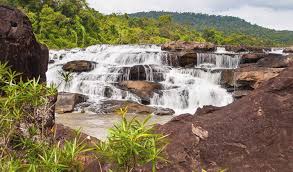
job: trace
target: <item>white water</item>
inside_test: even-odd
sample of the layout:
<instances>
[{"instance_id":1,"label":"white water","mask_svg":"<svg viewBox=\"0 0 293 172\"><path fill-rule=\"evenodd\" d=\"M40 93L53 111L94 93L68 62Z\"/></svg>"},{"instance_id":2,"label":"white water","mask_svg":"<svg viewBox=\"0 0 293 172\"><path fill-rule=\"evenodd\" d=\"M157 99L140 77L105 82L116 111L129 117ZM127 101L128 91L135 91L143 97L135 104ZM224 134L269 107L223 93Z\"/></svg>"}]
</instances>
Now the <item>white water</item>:
<instances>
[{"instance_id":1,"label":"white water","mask_svg":"<svg viewBox=\"0 0 293 172\"><path fill-rule=\"evenodd\" d=\"M130 79L130 68L136 65L142 65L146 72L146 80L151 81L156 81L162 83L164 87L161 94L155 94L151 101L152 106L160 106L170 108L175 110L176 114L185 113L194 113L198 107L206 105L223 106L232 102L233 98L227 91L219 86L220 76L220 72L212 72L212 69L227 68L237 68L239 63L239 55L206 54L204 53L198 54L197 63L197 67L185 69L181 68L176 68L168 66L171 62L167 62L167 52L162 52L159 46L151 45L121 45L117 46L105 45L98 45L89 47L84 50L78 49L55 51L50 51L50 58L55 60L55 64L50 64L47 74L48 83L54 83L60 86L58 91L66 91L85 94L89 96L91 101L99 103L102 100L112 99L125 100L132 100L140 102L140 98L131 93L116 88L113 84L121 81ZM65 88L58 75L58 71L62 69L63 64L75 60L84 60L93 61L97 63L93 71L74 74L74 78L69 88ZM109 88L113 90L111 97L105 97L105 91ZM161 73L159 81L157 73Z\"/></svg>"}]
</instances>

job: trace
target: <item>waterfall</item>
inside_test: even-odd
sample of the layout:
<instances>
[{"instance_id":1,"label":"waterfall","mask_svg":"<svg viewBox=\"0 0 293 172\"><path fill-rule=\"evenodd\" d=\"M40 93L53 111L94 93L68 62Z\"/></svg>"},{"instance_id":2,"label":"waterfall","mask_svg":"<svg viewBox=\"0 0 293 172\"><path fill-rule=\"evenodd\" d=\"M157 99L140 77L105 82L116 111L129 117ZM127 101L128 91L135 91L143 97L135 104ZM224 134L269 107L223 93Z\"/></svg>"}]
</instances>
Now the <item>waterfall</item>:
<instances>
[{"instance_id":1,"label":"waterfall","mask_svg":"<svg viewBox=\"0 0 293 172\"><path fill-rule=\"evenodd\" d=\"M197 66L193 68L175 68L168 65L179 60L177 59L170 60L168 56L168 52L161 51L161 47L154 45L96 45L83 49L77 49L54 51L56 50L50 50L50 59L56 61L49 65L49 69L47 73L47 77L48 83L54 83L59 86L59 91L66 91L76 93L80 93L89 96L89 101L98 103L104 100L132 100L137 102L141 102L140 98L129 92L118 88L116 83L127 80L145 80L153 82L158 82L162 84L163 88L159 93L155 93L151 100L151 106L159 106L174 109L176 114L185 113L194 113L198 107L206 105L223 106L228 104L233 101L232 95L219 85L221 76L220 71L215 69L228 69L238 68L240 56L236 54L223 54L211 53L213 54L201 53L197 54ZM70 85L64 89L64 84L58 75L58 71L62 70L62 66L66 63L74 60L85 60L95 62L95 67L91 72L74 73L73 79Z\"/></svg>"},{"instance_id":2,"label":"waterfall","mask_svg":"<svg viewBox=\"0 0 293 172\"><path fill-rule=\"evenodd\" d=\"M241 55L237 54L225 54L207 53L198 53L197 56L197 65L198 67L209 68L217 68L222 69L220 68L233 69L238 68L240 60Z\"/></svg>"}]
</instances>

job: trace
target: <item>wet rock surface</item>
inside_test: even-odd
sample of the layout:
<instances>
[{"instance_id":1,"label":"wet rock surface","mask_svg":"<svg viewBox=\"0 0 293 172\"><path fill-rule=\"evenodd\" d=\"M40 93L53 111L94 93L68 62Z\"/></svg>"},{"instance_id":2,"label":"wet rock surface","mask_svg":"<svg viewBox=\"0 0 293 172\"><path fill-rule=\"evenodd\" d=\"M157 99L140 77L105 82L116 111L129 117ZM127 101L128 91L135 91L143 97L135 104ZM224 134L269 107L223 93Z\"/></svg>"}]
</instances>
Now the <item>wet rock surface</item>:
<instances>
[{"instance_id":1,"label":"wet rock surface","mask_svg":"<svg viewBox=\"0 0 293 172\"><path fill-rule=\"evenodd\" d=\"M9 66L11 66L12 70L22 73L23 80L31 79L40 77L41 82L46 82L46 74L49 56L48 48L45 46L38 43L34 35L32 27L28 17L21 12L20 10L1 5L0 6L0 62L5 63L7 61Z\"/></svg>"},{"instance_id":2,"label":"wet rock surface","mask_svg":"<svg viewBox=\"0 0 293 172\"><path fill-rule=\"evenodd\" d=\"M214 44L208 43L200 43L194 42L176 41L172 41L174 42L167 43L162 45L161 49L167 51L177 51L194 52L212 52L216 50L216 46Z\"/></svg>"},{"instance_id":3,"label":"wet rock surface","mask_svg":"<svg viewBox=\"0 0 293 172\"><path fill-rule=\"evenodd\" d=\"M58 113L66 113L74 111L75 105L79 104L80 103L87 101L88 97L81 94L73 93L62 92L58 94L58 96L56 104L55 111Z\"/></svg>"},{"instance_id":4,"label":"wet rock surface","mask_svg":"<svg viewBox=\"0 0 293 172\"><path fill-rule=\"evenodd\" d=\"M148 105L150 104L150 100L153 96L153 94L159 90L160 90L164 87L159 83L152 82L146 81L124 81L119 83L119 87L124 90L129 91L141 98L142 104Z\"/></svg>"},{"instance_id":5,"label":"wet rock surface","mask_svg":"<svg viewBox=\"0 0 293 172\"><path fill-rule=\"evenodd\" d=\"M245 52L250 53L263 53L265 51L269 51L270 49L269 47L265 47L249 46L236 46L230 45L226 45L224 46L227 51L233 51L231 52L241 53Z\"/></svg>"},{"instance_id":6,"label":"wet rock surface","mask_svg":"<svg viewBox=\"0 0 293 172\"><path fill-rule=\"evenodd\" d=\"M280 55L275 55L271 54L273 55L269 55L257 61L256 65L259 67L277 68L283 68L288 67L289 63L293 61L293 55L286 56Z\"/></svg>"},{"instance_id":7,"label":"wet rock surface","mask_svg":"<svg viewBox=\"0 0 293 172\"><path fill-rule=\"evenodd\" d=\"M64 64L62 68L64 71L75 72L88 72L94 69L95 63L90 61L80 60L76 60L78 61L71 61L67 63L65 65Z\"/></svg>"},{"instance_id":8,"label":"wet rock surface","mask_svg":"<svg viewBox=\"0 0 293 172\"><path fill-rule=\"evenodd\" d=\"M122 108L126 108L127 106L127 112L139 115L147 115L151 114L160 115L173 115L174 113L174 111L170 109L160 108L158 108L150 106L143 105L133 101L115 100L106 100L108 101L103 101L101 104L88 107L88 110L94 112L98 114L117 114L117 111L119 111L121 107Z\"/></svg>"},{"instance_id":9,"label":"wet rock surface","mask_svg":"<svg viewBox=\"0 0 293 172\"><path fill-rule=\"evenodd\" d=\"M169 52L168 56L167 57L168 61L168 65L177 67L178 66L183 67L190 66L194 67L197 63L197 53L202 53L213 52L216 50L216 46L214 44L206 43L188 42L180 41L177 41L168 43L162 45L161 49Z\"/></svg>"},{"instance_id":10,"label":"wet rock surface","mask_svg":"<svg viewBox=\"0 0 293 172\"><path fill-rule=\"evenodd\" d=\"M292 143L293 139L292 135L293 131L293 118L292 114L293 110L293 65L291 64L288 68L281 72L280 75L263 83L249 95L225 107L197 113L199 115L182 115L174 118L166 124L158 127L158 132L169 135L169 143L165 153L170 163L160 163L157 167L157 171L184 171L188 172L196 170L200 171L203 169L212 171L216 171L222 169L228 169L228 171L246 172L249 171L274 171L291 172L293 169ZM143 170L148 171L150 167L146 166ZM204 116L199 114L204 112Z\"/></svg>"}]
</instances>

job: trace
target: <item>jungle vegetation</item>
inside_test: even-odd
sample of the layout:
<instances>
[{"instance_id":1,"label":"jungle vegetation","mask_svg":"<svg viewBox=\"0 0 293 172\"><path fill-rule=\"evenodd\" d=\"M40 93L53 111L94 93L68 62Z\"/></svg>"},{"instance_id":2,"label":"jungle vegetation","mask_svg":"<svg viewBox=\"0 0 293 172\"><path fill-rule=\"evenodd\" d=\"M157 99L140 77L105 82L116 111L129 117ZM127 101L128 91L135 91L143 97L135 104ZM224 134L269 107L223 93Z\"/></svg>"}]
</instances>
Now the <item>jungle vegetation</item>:
<instances>
[{"instance_id":1,"label":"jungle vegetation","mask_svg":"<svg viewBox=\"0 0 293 172\"><path fill-rule=\"evenodd\" d=\"M34 32L38 40L52 49L83 47L96 44L160 44L171 41L181 40L186 41L209 42L217 44L246 45L271 46L285 45L293 42L292 37L292 32L279 32L249 24L243 20L233 17L208 16L208 15L188 13L172 13L158 12L138 13L129 15L127 14L116 14L104 15L90 7L86 0L0 0L0 4L6 4L17 7L27 14L32 23Z\"/></svg>"}]
</instances>

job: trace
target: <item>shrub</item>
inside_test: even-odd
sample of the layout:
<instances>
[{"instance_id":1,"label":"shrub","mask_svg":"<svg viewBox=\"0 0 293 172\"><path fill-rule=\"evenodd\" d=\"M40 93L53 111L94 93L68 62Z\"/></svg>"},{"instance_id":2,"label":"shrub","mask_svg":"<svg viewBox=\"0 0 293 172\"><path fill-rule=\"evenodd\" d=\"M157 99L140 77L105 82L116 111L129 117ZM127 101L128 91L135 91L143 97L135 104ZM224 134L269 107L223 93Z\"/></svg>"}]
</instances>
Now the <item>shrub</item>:
<instances>
[{"instance_id":1,"label":"shrub","mask_svg":"<svg viewBox=\"0 0 293 172\"><path fill-rule=\"evenodd\" d=\"M119 170L131 171L140 165L143 165L150 162L152 163L152 171L156 171L155 166L158 160L166 161L161 155L166 145L166 136L159 134L153 134L153 125L149 125L148 123L151 117L152 116L148 116L143 122L139 122L135 117L128 121L126 118L127 109L120 109L119 113L122 117L121 123L115 125L109 132L109 136L105 142L100 142L97 147L98 154L117 165Z\"/></svg>"},{"instance_id":2,"label":"shrub","mask_svg":"<svg viewBox=\"0 0 293 172\"><path fill-rule=\"evenodd\" d=\"M6 64L0 64L0 144L0 171L7 171L11 172L16 171L55 171L79 171L81 166L77 158L84 153L92 149L86 147L83 139L81 141L79 131L75 140L67 141L61 145L60 142L56 143L52 135L52 133L47 139L45 136L44 123L48 108L50 111L49 102L49 97L57 94L57 89L53 86L47 88L44 84L40 84L36 79L25 82L22 81L20 75L8 68ZM18 77L18 82L16 82L16 77Z\"/></svg>"}]
</instances>

